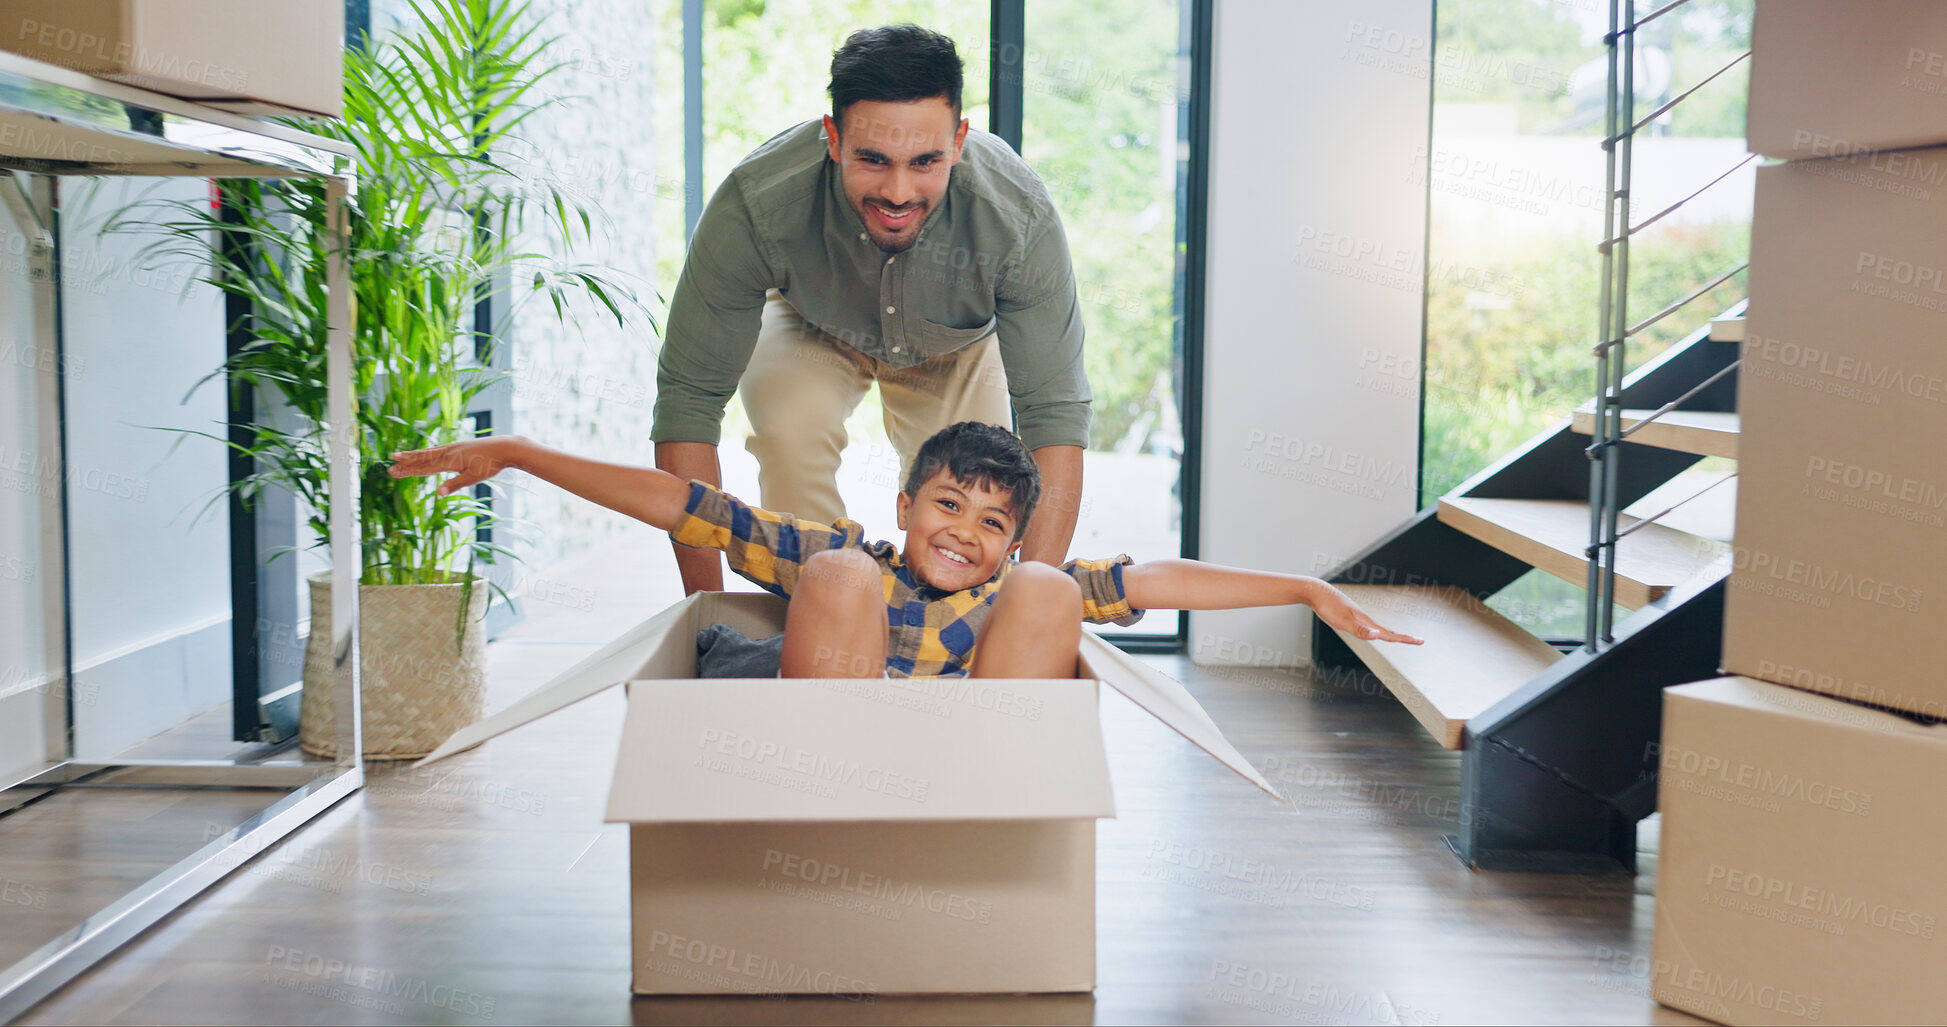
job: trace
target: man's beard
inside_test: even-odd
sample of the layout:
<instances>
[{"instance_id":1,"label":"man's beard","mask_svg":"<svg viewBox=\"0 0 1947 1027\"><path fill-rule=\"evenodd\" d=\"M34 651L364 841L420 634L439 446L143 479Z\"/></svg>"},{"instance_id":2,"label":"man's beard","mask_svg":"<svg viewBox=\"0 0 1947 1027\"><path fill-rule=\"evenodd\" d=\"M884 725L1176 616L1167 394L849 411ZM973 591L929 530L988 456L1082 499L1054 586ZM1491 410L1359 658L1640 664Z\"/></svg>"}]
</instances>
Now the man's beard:
<instances>
[{"instance_id":1,"label":"man's beard","mask_svg":"<svg viewBox=\"0 0 1947 1027\"><path fill-rule=\"evenodd\" d=\"M885 253L896 254L906 252L915 244L920 228L930 214L930 204L923 201L917 201L899 208L913 211L910 223L897 234L890 234L878 222L874 213L874 208L891 209L890 205L881 204L874 198L868 197L860 201L858 213L871 241Z\"/></svg>"}]
</instances>

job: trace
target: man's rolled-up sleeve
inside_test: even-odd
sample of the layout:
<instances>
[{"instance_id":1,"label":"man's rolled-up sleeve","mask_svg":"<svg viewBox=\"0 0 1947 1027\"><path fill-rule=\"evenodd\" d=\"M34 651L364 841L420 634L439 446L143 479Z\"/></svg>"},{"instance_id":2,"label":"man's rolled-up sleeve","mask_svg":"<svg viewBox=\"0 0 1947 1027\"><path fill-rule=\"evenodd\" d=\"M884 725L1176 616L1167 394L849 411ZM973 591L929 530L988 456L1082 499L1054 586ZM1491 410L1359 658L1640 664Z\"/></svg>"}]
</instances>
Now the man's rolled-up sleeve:
<instances>
[{"instance_id":1,"label":"man's rolled-up sleeve","mask_svg":"<svg viewBox=\"0 0 1947 1027\"><path fill-rule=\"evenodd\" d=\"M1002 275L996 289L997 333L1019 434L1029 450L1056 445L1088 446L1091 394L1083 357L1084 329L1068 247L1058 215L1051 208L1031 226L1019 259Z\"/></svg>"},{"instance_id":2,"label":"man's rolled-up sleeve","mask_svg":"<svg viewBox=\"0 0 1947 1027\"><path fill-rule=\"evenodd\" d=\"M721 184L697 223L670 307L659 357L652 441L719 443L724 407L735 391L753 351L768 290L776 279L735 179Z\"/></svg>"}]
</instances>

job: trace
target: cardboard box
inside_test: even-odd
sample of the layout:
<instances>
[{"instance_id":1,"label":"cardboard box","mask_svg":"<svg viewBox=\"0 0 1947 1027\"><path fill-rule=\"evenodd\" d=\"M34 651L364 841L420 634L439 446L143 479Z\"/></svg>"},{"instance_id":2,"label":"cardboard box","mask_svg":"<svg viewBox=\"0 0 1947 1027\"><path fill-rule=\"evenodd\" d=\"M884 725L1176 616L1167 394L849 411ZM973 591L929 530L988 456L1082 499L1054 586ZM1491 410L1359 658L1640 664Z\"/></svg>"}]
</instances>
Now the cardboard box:
<instances>
[{"instance_id":1,"label":"cardboard box","mask_svg":"<svg viewBox=\"0 0 1947 1027\"><path fill-rule=\"evenodd\" d=\"M1947 5L1933 0L1762 0L1756 5L1747 117L1747 146L1754 154L1787 159L1841 156L1856 152L1894 150L1947 143Z\"/></svg>"},{"instance_id":2,"label":"cardboard box","mask_svg":"<svg viewBox=\"0 0 1947 1027\"><path fill-rule=\"evenodd\" d=\"M1098 682L1108 683L1272 797L1279 794L1227 741L1182 685L1085 633L1080 656L1083 679L1036 681L985 679L693 680L696 631L725 622L755 638L782 630L785 603L765 594L699 593L654 617L507 709L457 734L424 762L437 760L627 680L629 704L605 819L630 824L634 992L645 994L819 993L830 994L1089 991L1094 987L1094 821L1115 813L1098 714Z\"/></svg>"},{"instance_id":3,"label":"cardboard box","mask_svg":"<svg viewBox=\"0 0 1947 1027\"><path fill-rule=\"evenodd\" d=\"M1937 717L1947 713L1947 631L1939 630L1947 565L1947 400L1947 150L1933 149L1767 166L1758 170L1751 271L1751 301L1739 378L1741 425L1735 554L1726 607L1724 666L1727 671Z\"/></svg>"},{"instance_id":4,"label":"cardboard box","mask_svg":"<svg viewBox=\"0 0 1947 1027\"><path fill-rule=\"evenodd\" d=\"M313 114L334 117L342 115L344 0L10 0L0 12L0 48L73 70L212 105L253 114Z\"/></svg>"},{"instance_id":5,"label":"cardboard box","mask_svg":"<svg viewBox=\"0 0 1947 1027\"><path fill-rule=\"evenodd\" d=\"M1734 676L1666 689L1659 767L1661 843L1656 872L1656 915L1650 978L1655 1000L1727 1024L1824 1023L1939 1023L1947 1006L1947 877L1940 864L1947 840L1947 725L1920 726L1907 718L1769 683Z\"/></svg>"}]
</instances>

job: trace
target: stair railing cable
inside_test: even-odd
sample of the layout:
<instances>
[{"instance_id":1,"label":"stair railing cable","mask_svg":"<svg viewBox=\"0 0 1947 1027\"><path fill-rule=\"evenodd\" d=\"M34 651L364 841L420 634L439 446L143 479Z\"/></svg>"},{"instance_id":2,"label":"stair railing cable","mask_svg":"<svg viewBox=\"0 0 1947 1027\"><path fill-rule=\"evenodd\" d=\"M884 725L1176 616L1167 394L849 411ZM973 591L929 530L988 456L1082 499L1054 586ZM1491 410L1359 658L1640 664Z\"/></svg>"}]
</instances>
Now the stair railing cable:
<instances>
[{"instance_id":1,"label":"stair railing cable","mask_svg":"<svg viewBox=\"0 0 1947 1027\"><path fill-rule=\"evenodd\" d=\"M1751 56L1748 50L1638 120L1635 113L1635 41L1641 28L1691 1L1673 0L1637 19L1635 0L1611 0L1606 36L1608 82L1605 117L1606 180L1600 297L1599 342L1594 348L1596 366L1592 440L1586 451L1591 463L1590 494L1590 541L1585 553L1588 565L1585 647L1591 654L1613 640L1617 540L1670 512L1666 510L1619 532L1621 442L1640 428L1659 419L1731 372L1735 363L1623 430L1622 425L1622 385L1626 372L1627 340L1681 309L1749 267L1747 261L1711 279L1672 304L1634 325L1628 321L1629 240L1723 181L1755 159L1747 157L1695 191L1640 222L1630 224L1633 144L1634 136L1713 81Z\"/></svg>"},{"instance_id":2,"label":"stair railing cable","mask_svg":"<svg viewBox=\"0 0 1947 1027\"><path fill-rule=\"evenodd\" d=\"M1652 515L1638 519L1618 533L1618 537L1625 537L1642 528L1659 521L1669 514L1697 499L1721 485L1736 478L1738 472L1732 472L1722 477L1718 478L1681 500Z\"/></svg>"},{"instance_id":3,"label":"stair railing cable","mask_svg":"<svg viewBox=\"0 0 1947 1027\"><path fill-rule=\"evenodd\" d=\"M1640 429L1655 422L1730 374L1741 365L1741 359L1732 362L1677 398L1638 419L1635 423L1620 433L1620 438L1626 439Z\"/></svg>"}]
</instances>

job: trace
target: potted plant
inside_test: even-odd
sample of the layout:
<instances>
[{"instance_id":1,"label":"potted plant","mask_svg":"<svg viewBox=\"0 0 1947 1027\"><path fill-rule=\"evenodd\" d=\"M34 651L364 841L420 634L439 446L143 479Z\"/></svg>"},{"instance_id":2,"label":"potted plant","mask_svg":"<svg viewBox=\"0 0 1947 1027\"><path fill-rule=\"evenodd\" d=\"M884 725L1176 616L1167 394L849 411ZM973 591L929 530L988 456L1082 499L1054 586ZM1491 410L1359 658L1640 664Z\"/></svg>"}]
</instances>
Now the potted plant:
<instances>
[{"instance_id":1,"label":"potted plant","mask_svg":"<svg viewBox=\"0 0 1947 1027\"><path fill-rule=\"evenodd\" d=\"M454 441L470 433L471 400L496 377L476 355L494 340L474 328L475 305L520 275L529 296L547 296L557 317L571 318L575 297L590 298L623 324L634 299L600 268L562 262L525 248L523 241L541 235L563 252L588 239L592 216L557 190L531 182L495 156L517 141L517 126L547 103L529 97L560 65L547 65L524 3L499 0L410 0L419 27L408 35L347 49L344 120L300 127L353 144L356 183L343 212L353 304L361 559L360 636L365 757L400 759L421 756L483 712L484 613L491 597L477 566L512 554L478 535L492 517L490 505L466 492L440 498L432 479L390 477L389 453ZM231 486L250 500L274 484L306 502L313 532L323 539L328 519L324 311L328 200L321 183L239 180L220 183L216 205L174 204L158 247L205 262L207 281L247 304L244 326L253 338L217 371L235 388L258 387L280 399L296 417L295 429L264 421L247 426L256 472ZM307 752L334 756L328 681L329 579L311 580L312 644L305 663L300 739ZM211 248L212 233L227 233L232 244Z\"/></svg>"}]
</instances>

